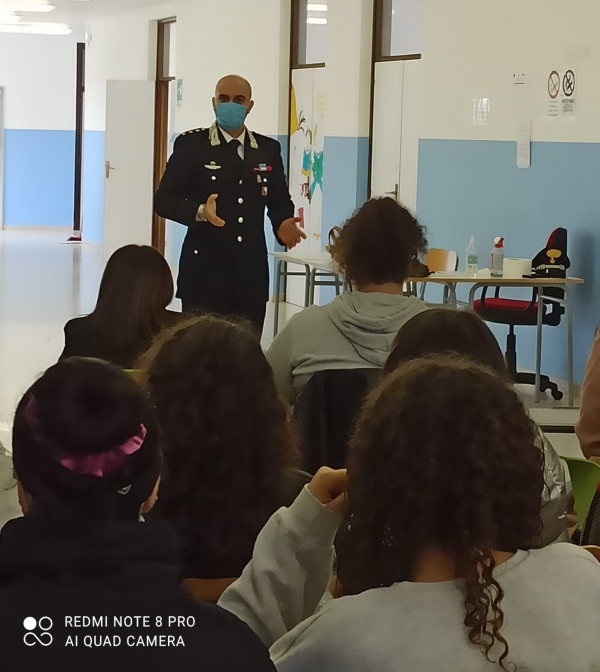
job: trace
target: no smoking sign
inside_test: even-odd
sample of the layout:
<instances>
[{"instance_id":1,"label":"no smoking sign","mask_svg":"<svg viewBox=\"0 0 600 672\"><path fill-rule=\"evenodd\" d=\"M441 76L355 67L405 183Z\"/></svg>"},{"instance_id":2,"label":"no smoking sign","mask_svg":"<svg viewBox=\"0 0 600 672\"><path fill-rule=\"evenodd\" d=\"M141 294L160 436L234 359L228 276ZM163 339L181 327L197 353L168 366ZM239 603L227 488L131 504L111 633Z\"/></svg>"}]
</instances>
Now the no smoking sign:
<instances>
[{"instance_id":1,"label":"no smoking sign","mask_svg":"<svg viewBox=\"0 0 600 672\"><path fill-rule=\"evenodd\" d=\"M549 118L555 119L575 116L576 108L576 75L573 69L568 69L562 74L557 70L552 70L549 75L547 81L547 88L548 100L546 113Z\"/></svg>"}]
</instances>

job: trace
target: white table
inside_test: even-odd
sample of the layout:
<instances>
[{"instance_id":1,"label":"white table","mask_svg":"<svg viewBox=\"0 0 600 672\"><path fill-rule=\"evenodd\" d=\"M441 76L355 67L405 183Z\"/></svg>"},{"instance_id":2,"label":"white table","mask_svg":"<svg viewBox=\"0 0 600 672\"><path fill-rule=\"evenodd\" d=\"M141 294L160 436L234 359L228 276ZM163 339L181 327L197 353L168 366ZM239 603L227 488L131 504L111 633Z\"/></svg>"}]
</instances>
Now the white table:
<instances>
[{"instance_id":1,"label":"white table","mask_svg":"<svg viewBox=\"0 0 600 672\"><path fill-rule=\"evenodd\" d=\"M287 252L272 252L268 254L275 259L275 286L274 297L275 305L274 328L273 337L277 335L279 327L280 304L281 298L281 285L284 278L295 276L305 276L305 293L304 308L314 304L316 286L332 286L336 288L336 294L339 295L344 283L342 275L337 270L330 255L326 253L320 256L306 257ZM288 264L303 266L305 271L289 271ZM329 277L329 280L323 280L323 277Z\"/></svg>"},{"instance_id":2,"label":"white table","mask_svg":"<svg viewBox=\"0 0 600 672\"><path fill-rule=\"evenodd\" d=\"M573 336L572 287L583 284L585 280L578 278L496 278L484 272L475 275L462 272L453 273L436 273L424 278L407 278L406 284L413 287L421 283L442 285L448 288L448 304L456 309L459 305L456 292L459 285L470 285L468 305L472 308L478 291L486 287L500 287L529 288L538 292L538 302L536 357L535 373L536 377L535 398L536 404L542 399L540 391L544 302L554 302L565 306L567 327L567 359L568 405L573 407L574 395L573 370ZM343 277L335 265L330 255L326 253L316 258L297 256L287 252L270 253L276 260L275 291L275 314L274 337L278 332L281 279L289 275L304 275L306 279L305 288L305 307L314 303L314 287L320 285L335 286L338 294L344 283ZM551 288L557 288L564 291L564 300L549 296L543 292ZM287 271L287 263L305 266L304 272L291 273ZM320 276L334 277L333 281L319 280Z\"/></svg>"}]
</instances>

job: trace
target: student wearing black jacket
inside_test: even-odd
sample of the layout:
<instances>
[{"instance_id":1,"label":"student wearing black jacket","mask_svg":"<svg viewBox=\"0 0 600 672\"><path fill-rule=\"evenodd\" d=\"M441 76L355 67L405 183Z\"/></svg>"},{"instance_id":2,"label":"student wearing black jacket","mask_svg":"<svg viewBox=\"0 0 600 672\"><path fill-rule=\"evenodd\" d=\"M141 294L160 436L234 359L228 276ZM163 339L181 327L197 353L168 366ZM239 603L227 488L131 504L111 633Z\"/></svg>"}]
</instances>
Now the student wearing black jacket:
<instances>
[{"instance_id":1,"label":"student wearing black jacket","mask_svg":"<svg viewBox=\"0 0 600 672\"><path fill-rule=\"evenodd\" d=\"M27 391L17 409L13 435L14 463L24 518L7 523L0 538L0 647L2 672L21 670L113 672L140 670L147 672L274 672L267 650L240 620L215 606L196 602L181 588L177 541L168 525L139 522L156 502L161 464L158 431L151 407L130 377L114 367L96 360L68 359L52 368Z\"/></svg>"},{"instance_id":2,"label":"student wearing black jacket","mask_svg":"<svg viewBox=\"0 0 600 672\"><path fill-rule=\"evenodd\" d=\"M72 357L92 357L102 359L126 369L133 368L136 360L150 345L153 339L163 327L172 325L181 317L180 313L171 312L166 308L173 301L174 289L173 278L169 265L161 254L149 246L127 245L114 252L107 264L101 282L96 306L92 314L70 320L65 326L65 347L60 359Z\"/></svg>"}]
</instances>

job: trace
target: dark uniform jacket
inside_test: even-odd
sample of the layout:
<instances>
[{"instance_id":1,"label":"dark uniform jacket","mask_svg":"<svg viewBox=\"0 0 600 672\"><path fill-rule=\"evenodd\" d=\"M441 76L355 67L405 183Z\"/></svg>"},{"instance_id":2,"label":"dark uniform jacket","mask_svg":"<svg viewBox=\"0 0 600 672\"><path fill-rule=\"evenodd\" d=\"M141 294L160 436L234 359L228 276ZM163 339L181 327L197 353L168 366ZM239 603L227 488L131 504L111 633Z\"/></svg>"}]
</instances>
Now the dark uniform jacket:
<instances>
[{"instance_id":1,"label":"dark uniform jacket","mask_svg":"<svg viewBox=\"0 0 600 672\"><path fill-rule=\"evenodd\" d=\"M269 276L264 224L265 207L275 233L283 221L294 216L294 208L285 177L279 141L246 130L244 162L239 158L238 143L233 140L229 145L215 123L210 129L199 129L182 134L175 143L175 148L156 196L155 207L158 215L189 227L181 254L177 296L185 301L227 313L233 300L239 303L268 301ZM211 194L218 194L217 213L227 224L219 229L208 222L195 222L199 207L206 202Z\"/></svg>"}]
</instances>

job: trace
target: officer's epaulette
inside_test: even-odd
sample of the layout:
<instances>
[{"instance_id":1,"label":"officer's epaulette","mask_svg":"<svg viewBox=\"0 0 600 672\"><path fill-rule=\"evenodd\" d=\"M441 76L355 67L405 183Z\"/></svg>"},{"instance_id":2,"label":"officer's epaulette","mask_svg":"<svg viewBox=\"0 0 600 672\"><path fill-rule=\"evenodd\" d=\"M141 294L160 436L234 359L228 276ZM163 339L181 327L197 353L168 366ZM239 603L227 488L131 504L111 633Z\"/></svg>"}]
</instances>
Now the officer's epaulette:
<instances>
[{"instance_id":1,"label":"officer's epaulette","mask_svg":"<svg viewBox=\"0 0 600 672\"><path fill-rule=\"evenodd\" d=\"M185 132L180 135L184 136L189 135L196 133L198 133L208 130L205 128L200 128L196 129L193 129Z\"/></svg>"}]
</instances>

